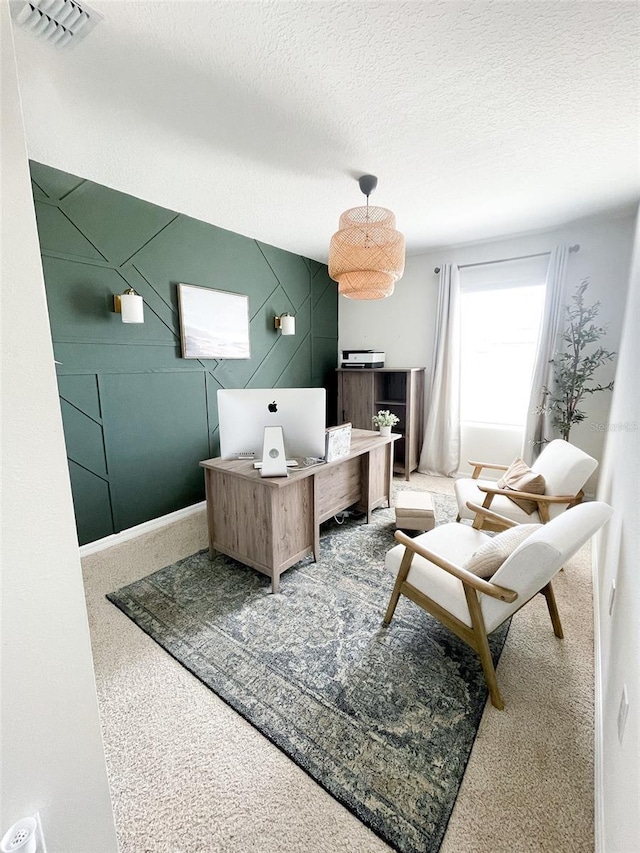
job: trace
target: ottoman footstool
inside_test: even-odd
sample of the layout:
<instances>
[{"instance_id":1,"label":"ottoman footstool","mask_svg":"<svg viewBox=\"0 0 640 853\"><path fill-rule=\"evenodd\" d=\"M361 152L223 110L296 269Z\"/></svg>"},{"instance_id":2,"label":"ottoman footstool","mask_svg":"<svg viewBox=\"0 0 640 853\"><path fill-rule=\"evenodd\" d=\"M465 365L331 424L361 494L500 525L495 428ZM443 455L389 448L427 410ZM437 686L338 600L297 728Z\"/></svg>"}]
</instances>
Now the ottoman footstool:
<instances>
[{"instance_id":1,"label":"ottoman footstool","mask_svg":"<svg viewBox=\"0 0 640 853\"><path fill-rule=\"evenodd\" d=\"M399 491L395 501L396 529L403 529L423 531L428 531L434 528L435 520L432 496L427 492Z\"/></svg>"}]
</instances>

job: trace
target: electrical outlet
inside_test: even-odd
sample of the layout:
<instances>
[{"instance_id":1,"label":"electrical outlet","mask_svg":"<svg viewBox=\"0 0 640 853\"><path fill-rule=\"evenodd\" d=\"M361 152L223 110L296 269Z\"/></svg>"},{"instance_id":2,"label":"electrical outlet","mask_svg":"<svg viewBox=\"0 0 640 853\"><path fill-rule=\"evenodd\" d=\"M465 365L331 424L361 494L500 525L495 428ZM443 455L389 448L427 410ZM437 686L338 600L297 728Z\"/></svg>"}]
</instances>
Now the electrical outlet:
<instances>
[{"instance_id":1,"label":"electrical outlet","mask_svg":"<svg viewBox=\"0 0 640 853\"><path fill-rule=\"evenodd\" d=\"M624 735L625 728L628 712L629 705L626 685L623 685L622 693L619 708L617 721L618 735L619 742L622 743Z\"/></svg>"},{"instance_id":2,"label":"electrical outlet","mask_svg":"<svg viewBox=\"0 0 640 853\"><path fill-rule=\"evenodd\" d=\"M616 592L616 585L615 580L612 580L610 590L608 610L610 617L612 614L615 600Z\"/></svg>"}]
</instances>

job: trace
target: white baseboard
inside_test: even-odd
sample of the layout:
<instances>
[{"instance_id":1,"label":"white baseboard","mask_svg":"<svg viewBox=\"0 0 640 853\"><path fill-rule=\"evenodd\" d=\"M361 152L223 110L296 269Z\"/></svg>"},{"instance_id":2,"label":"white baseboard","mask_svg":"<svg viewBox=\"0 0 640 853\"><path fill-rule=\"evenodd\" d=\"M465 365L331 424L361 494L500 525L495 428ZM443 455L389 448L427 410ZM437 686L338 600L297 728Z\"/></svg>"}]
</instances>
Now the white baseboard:
<instances>
[{"instance_id":1,"label":"white baseboard","mask_svg":"<svg viewBox=\"0 0 640 853\"><path fill-rule=\"evenodd\" d=\"M81 558L127 541L193 515L205 509L207 503L203 501L197 504L184 508L117 533L84 545L79 548Z\"/></svg>"},{"instance_id":2,"label":"white baseboard","mask_svg":"<svg viewBox=\"0 0 640 853\"><path fill-rule=\"evenodd\" d=\"M592 575L594 618L594 667L595 683L594 706L594 785L595 853L605 853L604 838L604 794L603 771L603 702L601 646L601 635L599 591L598 550L599 532L592 538Z\"/></svg>"}]
</instances>

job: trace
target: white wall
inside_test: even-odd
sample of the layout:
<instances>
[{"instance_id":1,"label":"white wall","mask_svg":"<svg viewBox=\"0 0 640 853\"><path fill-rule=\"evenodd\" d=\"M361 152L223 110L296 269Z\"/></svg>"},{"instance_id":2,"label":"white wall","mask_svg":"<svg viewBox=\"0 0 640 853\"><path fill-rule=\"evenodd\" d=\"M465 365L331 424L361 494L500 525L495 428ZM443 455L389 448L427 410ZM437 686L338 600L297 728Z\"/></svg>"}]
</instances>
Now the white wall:
<instances>
[{"instance_id":1,"label":"white wall","mask_svg":"<svg viewBox=\"0 0 640 853\"><path fill-rule=\"evenodd\" d=\"M597 850L601 853L627 853L640 850L640 790L639 755L640 650L638 636L640 623L639 520L638 506L640 499L640 410L638 322L640 318L640 219L635 242L635 250L613 399L611 407L598 497L615 507L614 516L598 537L594 553L594 594L596 613L596 831ZM629 711L622 743L618 739L617 718L623 684L628 690ZM609 615L609 599L612 581L617 585L613 610Z\"/></svg>"},{"instance_id":2,"label":"white wall","mask_svg":"<svg viewBox=\"0 0 640 853\"><path fill-rule=\"evenodd\" d=\"M2 529L2 746L0 835L19 818L40 811L49 853L115 853L117 847L102 745L85 604L44 287L24 137L8 7L4 0L0 5L2 40L2 458L3 478Z\"/></svg>"},{"instance_id":3,"label":"white wall","mask_svg":"<svg viewBox=\"0 0 640 853\"><path fill-rule=\"evenodd\" d=\"M388 299L369 302L339 298L339 349L362 348L383 350L386 354L386 367L426 366L427 370L427 390L429 386L438 291L438 277L433 270L445 263L467 264L550 251L557 243L580 244L580 251L569 256L566 286L565 303L583 278L590 277L587 302L602 301L599 322L610 324L603 345L617 351L620 339L632 247L635 213L628 213L575 222L551 231L505 238L495 241L446 248L426 254L408 257L403 278L396 285L394 294ZM571 441L595 457L601 459L604 436L599 425L606 424L611 397L608 391L587 398L584 408L588 414L587 420L572 429ZM482 460L512 462L512 443L504 443L502 460L489 455L493 448L473 446L471 456L481 455ZM597 378L604 385L613 377L616 364L603 367ZM597 475L588 482L587 491L594 492ZM462 459L466 459L464 446Z\"/></svg>"},{"instance_id":4,"label":"white wall","mask_svg":"<svg viewBox=\"0 0 640 853\"><path fill-rule=\"evenodd\" d=\"M407 257L403 278L396 284L393 296L382 300L352 300L339 296L339 349L364 349L383 350L386 355L385 366L390 367L430 367L431 363L438 298L438 276L433 273L434 265L441 265L440 256L419 255Z\"/></svg>"},{"instance_id":5,"label":"white wall","mask_svg":"<svg viewBox=\"0 0 640 853\"><path fill-rule=\"evenodd\" d=\"M501 464L510 464L515 458L521 454L524 430L513 426L499 426L470 423L461 423L460 436L460 454L461 462L459 468L459 473L465 475L470 474L473 466L468 465L469 461L480 462L493 462ZM481 478L489 480L497 480L503 472L486 469L481 472Z\"/></svg>"}]
</instances>

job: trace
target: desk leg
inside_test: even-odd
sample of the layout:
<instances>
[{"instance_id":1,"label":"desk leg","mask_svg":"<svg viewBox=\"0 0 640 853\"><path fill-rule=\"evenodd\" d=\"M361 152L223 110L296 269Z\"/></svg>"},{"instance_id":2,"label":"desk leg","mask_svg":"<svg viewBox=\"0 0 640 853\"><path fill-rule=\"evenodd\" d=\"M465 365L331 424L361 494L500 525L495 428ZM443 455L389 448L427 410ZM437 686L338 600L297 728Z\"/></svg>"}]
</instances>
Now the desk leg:
<instances>
[{"instance_id":1,"label":"desk leg","mask_svg":"<svg viewBox=\"0 0 640 853\"><path fill-rule=\"evenodd\" d=\"M388 506L390 509L392 505L392 496L393 474L394 458L395 442L391 441L387 446L388 453L387 457L388 471L387 498ZM406 475L406 479L409 480L409 472L407 468Z\"/></svg>"},{"instance_id":2,"label":"desk leg","mask_svg":"<svg viewBox=\"0 0 640 853\"><path fill-rule=\"evenodd\" d=\"M371 520L372 508L373 501L372 496L371 458L371 450L362 457L363 474L362 495L365 499L366 523L369 524Z\"/></svg>"},{"instance_id":3,"label":"desk leg","mask_svg":"<svg viewBox=\"0 0 640 853\"><path fill-rule=\"evenodd\" d=\"M279 584L280 576L277 572L272 575L271 580L271 594L277 594L279 591Z\"/></svg>"},{"instance_id":4,"label":"desk leg","mask_svg":"<svg viewBox=\"0 0 640 853\"><path fill-rule=\"evenodd\" d=\"M209 553L210 560L214 558L215 552L213 547L214 535L213 504L213 490L211 480L213 476L213 472L209 469L205 469L205 493L208 531Z\"/></svg>"},{"instance_id":5,"label":"desk leg","mask_svg":"<svg viewBox=\"0 0 640 853\"><path fill-rule=\"evenodd\" d=\"M313 525L313 554L314 562L317 562L319 558L319 546L320 532L319 511L318 488L317 479L315 475L312 478L312 485L313 493L312 497L313 501L313 517L312 521Z\"/></svg>"}]
</instances>

